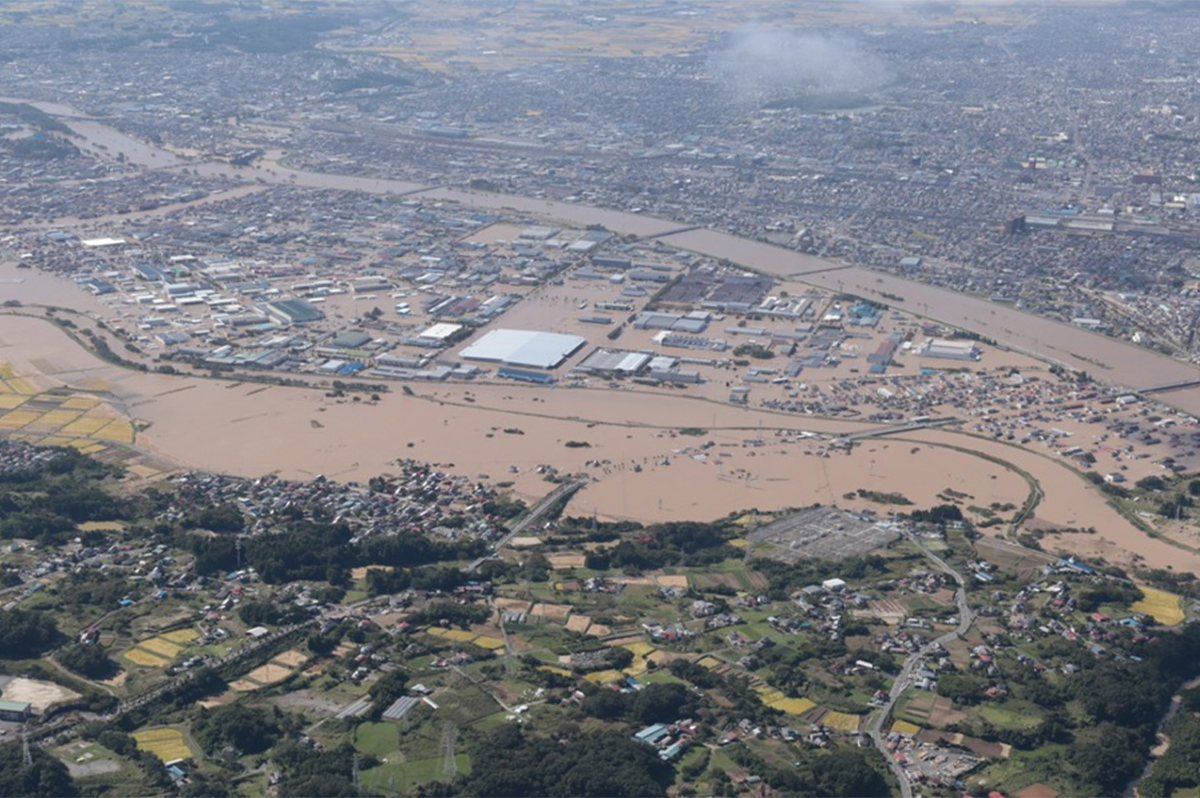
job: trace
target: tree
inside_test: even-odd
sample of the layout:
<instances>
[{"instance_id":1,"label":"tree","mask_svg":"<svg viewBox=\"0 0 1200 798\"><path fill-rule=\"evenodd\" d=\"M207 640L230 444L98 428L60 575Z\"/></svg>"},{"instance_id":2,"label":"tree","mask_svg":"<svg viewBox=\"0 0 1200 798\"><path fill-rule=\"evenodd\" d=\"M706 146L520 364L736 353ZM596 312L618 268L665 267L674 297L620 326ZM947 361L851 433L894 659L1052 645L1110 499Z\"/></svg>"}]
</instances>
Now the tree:
<instances>
[{"instance_id":1,"label":"tree","mask_svg":"<svg viewBox=\"0 0 1200 798\"><path fill-rule=\"evenodd\" d=\"M969 705L979 703L984 697L989 684L988 679L972 674L947 673L940 676L937 682L937 689L939 693L950 698L956 703Z\"/></svg>"},{"instance_id":2,"label":"tree","mask_svg":"<svg viewBox=\"0 0 1200 798\"><path fill-rule=\"evenodd\" d=\"M839 796L843 798L865 798L889 794L890 790L886 781L881 774L870 766L861 751L850 749L842 749L817 758L813 763L813 773L818 783L818 794L825 796Z\"/></svg>"},{"instance_id":3,"label":"tree","mask_svg":"<svg viewBox=\"0 0 1200 798\"><path fill-rule=\"evenodd\" d=\"M322 798L357 798L362 794L350 779L338 775L314 774L297 779L289 780L282 785L279 792L280 798L311 798L311 796L322 796Z\"/></svg>"},{"instance_id":4,"label":"tree","mask_svg":"<svg viewBox=\"0 0 1200 798\"><path fill-rule=\"evenodd\" d=\"M1080 732L1076 740L1068 749L1067 758L1083 780L1095 784L1099 789L1099 794L1112 795L1120 794L1128 781L1143 768L1146 756L1144 752L1147 742L1144 735L1135 730L1118 726L1112 723L1103 723L1096 727Z\"/></svg>"},{"instance_id":5,"label":"tree","mask_svg":"<svg viewBox=\"0 0 1200 798\"><path fill-rule=\"evenodd\" d=\"M199 717L193 722L193 735L209 754L213 754L228 745L243 755L259 753L269 748L282 737L287 719L277 707L271 711L239 704L232 704L211 710L201 710Z\"/></svg>"},{"instance_id":6,"label":"tree","mask_svg":"<svg viewBox=\"0 0 1200 798\"><path fill-rule=\"evenodd\" d=\"M552 739L527 736L515 724L501 727L487 737L473 754L472 774L464 780L462 793L500 797L535 795L569 795L582 797L665 796L664 785L670 782L673 771L660 761L651 748L634 742L624 734L601 732L585 733L567 747Z\"/></svg>"},{"instance_id":7,"label":"tree","mask_svg":"<svg viewBox=\"0 0 1200 798\"><path fill-rule=\"evenodd\" d=\"M46 615L19 609L0 611L0 658L15 659L23 659L36 658L55 645L60 636L54 621Z\"/></svg>"},{"instance_id":8,"label":"tree","mask_svg":"<svg viewBox=\"0 0 1200 798\"><path fill-rule=\"evenodd\" d=\"M227 503L219 505L210 505L191 512L182 519L180 523L184 529L200 529L223 533L239 533L243 531L245 526L245 519L242 513L236 506Z\"/></svg>"},{"instance_id":9,"label":"tree","mask_svg":"<svg viewBox=\"0 0 1200 798\"><path fill-rule=\"evenodd\" d=\"M691 715L695 704L695 697L686 687L677 683L663 683L661 684L651 684L636 694L633 704L633 711L638 721L645 723L670 723Z\"/></svg>"},{"instance_id":10,"label":"tree","mask_svg":"<svg viewBox=\"0 0 1200 798\"><path fill-rule=\"evenodd\" d=\"M58 653L57 660L63 665L71 670L93 679L104 678L112 674L116 669L116 663L108 657L103 647L97 644L77 643L67 647Z\"/></svg>"},{"instance_id":11,"label":"tree","mask_svg":"<svg viewBox=\"0 0 1200 798\"><path fill-rule=\"evenodd\" d=\"M270 601L264 600L246 602L239 605L238 612L239 616L243 622L251 626L266 625L288 624L298 622L307 618L307 613L294 605L283 608Z\"/></svg>"},{"instance_id":12,"label":"tree","mask_svg":"<svg viewBox=\"0 0 1200 798\"><path fill-rule=\"evenodd\" d=\"M375 712L380 714L388 708L394 702L405 694L408 678L407 672L401 669L396 669L385 674L370 687L369 692Z\"/></svg>"},{"instance_id":13,"label":"tree","mask_svg":"<svg viewBox=\"0 0 1200 798\"><path fill-rule=\"evenodd\" d=\"M1166 482L1160 477L1156 475L1150 475L1138 480L1135 484L1137 488L1143 491L1160 491L1166 489Z\"/></svg>"},{"instance_id":14,"label":"tree","mask_svg":"<svg viewBox=\"0 0 1200 798\"><path fill-rule=\"evenodd\" d=\"M584 698L581 704L581 709L588 715L605 720L618 720L624 717L630 708L630 702L627 695L615 690L607 689L599 689L594 693Z\"/></svg>"},{"instance_id":15,"label":"tree","mask_svg":"<svg viewBox=\"0 0 1200 798\"><path fill-rule=\"evenodd\" d=\"M31 746L32 764L26 765L24 761L23 744L18 740L0 745L0 795L36 798L73 798L78 795L78 791L65 765L57 759L39 747Z\"/></svg>"}]
</instances>

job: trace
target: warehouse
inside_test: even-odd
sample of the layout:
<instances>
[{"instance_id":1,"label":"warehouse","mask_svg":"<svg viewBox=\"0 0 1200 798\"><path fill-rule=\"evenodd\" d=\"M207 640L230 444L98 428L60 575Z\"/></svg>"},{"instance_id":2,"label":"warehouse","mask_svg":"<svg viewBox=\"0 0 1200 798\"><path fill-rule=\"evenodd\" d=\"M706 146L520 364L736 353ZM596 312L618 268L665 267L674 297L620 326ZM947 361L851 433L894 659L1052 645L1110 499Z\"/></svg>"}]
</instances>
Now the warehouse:
<instances>
[{"instance_id":1,"label":"warehouse","mask_svg":"<svg viewBox=\"0 0 1200 798\"><path fill-rule=\"evenodd\" d=\"M461 324L443 323L436 323L431 325L419 333L418 337L422 342L430 345L441 346L448 345L451 338L465 328Z\"/></svg>"},{"instance_id":2,"label":"warehouse","mask_svg":"<svg viewBox=\"0 0 1200 798\"><path fill-rule=\"evenodd\" d=\"M971 341L954 341L943 339L929 339L919 352L920 356L937 358L961 360L980 360L981 350Z\"/></svg>"},{"instance_id":3,"label":"warehouse","mask_svg":"<svg viewBox=\"0 0 1200 798\"><path fill-rule=\"evenodd\" d=\"M651 356L645 353L616 350L597 349L580 364L579 369L599 373L621 373L632 374L640 370L651 360Z\"/></svg>"},{"instance_id":4,"label":"warehouse","mask_svg":"<svg viewBox=\"0 0 1200 798\"><path fill-rule=\"evenodd\" d=\"M267 314L274 320L283 324L301 324L320 320L324 318L324 313L319 310L311 303L302 299L289 299L268 303L264 308Z\"/></svg>"},{"instance_id":5,"label":"warehouse","mask_svg":"<svg viewBox=\"0 0 1200 798\"><path fill-rule=\"evenodd\" d=\"M460 356L465 359L495 362L510 366L550 369L555 368L584 345L587 340L579 336L526 330L498 329L490 332L461 351Z\"/></svg>"},{"instance_id":6,"label":"warehouse","mask_svg":"<svg viewBox=\"0 0 1200 798\"><path fill-rule=\"evenodd\" d=\"M29 719L32 715L31 703L7 700L0 700L0 720L14 722L22 722Z\"/></svg>"}]
</instances>

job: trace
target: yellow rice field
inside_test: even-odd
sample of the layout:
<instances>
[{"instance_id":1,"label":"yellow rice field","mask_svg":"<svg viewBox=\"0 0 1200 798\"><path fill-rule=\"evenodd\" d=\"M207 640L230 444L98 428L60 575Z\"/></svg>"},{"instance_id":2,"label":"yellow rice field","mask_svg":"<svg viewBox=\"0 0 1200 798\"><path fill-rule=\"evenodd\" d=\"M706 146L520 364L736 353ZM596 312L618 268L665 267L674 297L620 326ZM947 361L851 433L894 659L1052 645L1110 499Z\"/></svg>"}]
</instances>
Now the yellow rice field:
<instances>
[{"instance_id":1,"label":"yellow rice field","mask_svg":"<svg viewBox=\"0 0 1200 798\"><path fill-rule=\"evenodd\" d=\"M858 731L863 716L852 714L830 711L819 721L825 726L839 731L852 732Z\"/></svg>"},{"instance_id":2,"label":"yellow rice field","mask_svg":"<svg viewBox=\"0 0 1200 798\"><path fill-rule=\"evenodd\" d=\"M173 658L177 656L181 650L181 646L160 638L151 638L138 644L139 647L168 658Z\"/></svg>"},{"instance_id":3,"label":"yellow rice field","mask_svg":"<svg viewBox=\"0 0 1200 798\"><path fill-rule=\"evenodd\" d=\"M764 704L772 708L777 709L791 715L802 715L815 707L816 703L806 698L790 698L777 689L763 686L756 689Z\"/></svg>"},{"instance_id":4,"label":"yellow rice field","mask_svg":"<svg viewBox=\"0 0 1200 798\"><path fill-rule=\"evenodd\" d=\"M133 736L137 744L138 749L149 752L165 762L192 758L193 754L184 741L183 733L177 729L161 728L163 729L149 729L133 732Z\"/></svg>"},{"instance_id":5,"label":"yellow rice field","mask_svg":"<svg viewBox=\"0 0 1200 798\"><path fill-rule=\"evenodd\" d=\"M498 649L504 647L504 641L501 639L488 636L480 636L473 639L472 643L477 646L488 649Z\"/></svg>"},{"instance_id":6,"label":"yellow rice field","mask_svg":"<svg viewBox=\"0 0 1200 798\"><path fill-rule=\"evenodd\" d=\"M125 652L123 656L128 660L138 665L146 667L166 667L169 661L160 657L138 648L134 648Z\"/></svg>"},{"instance_id":7,"label":"yellow rice field","mask_svg":"<svg viewBox=\"0 0 1200 798\"><path fill-rule=\"evenodd\" d=\"M1148 614L1164 625L1176 625L1186 619L1179 596L1162 590L1148 587L1139 586L1139 590L1143 593L1143 598L1130 606L1134 612Z\"/></svg>"},{"instance_id":8,"label":"yellow rice field","mask_svg":"<svg viewBox=\"0 0 1200 798\"><path fill-rule=\"evenodd\" d=\"M589 673L584 678L588 681L597 684L608 684L620 681L624 678L624 674L620 671L616 670L605 670Z\"/></svg>"}]
</instances>

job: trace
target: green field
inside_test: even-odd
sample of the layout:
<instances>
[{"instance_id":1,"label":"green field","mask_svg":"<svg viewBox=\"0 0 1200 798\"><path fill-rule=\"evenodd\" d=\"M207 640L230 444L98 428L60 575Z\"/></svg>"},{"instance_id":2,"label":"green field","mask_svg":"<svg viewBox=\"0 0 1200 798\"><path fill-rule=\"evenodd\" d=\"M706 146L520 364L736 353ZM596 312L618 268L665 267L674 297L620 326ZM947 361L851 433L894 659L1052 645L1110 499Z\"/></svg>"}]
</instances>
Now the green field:
<instances>
[{"instance_id":1,"label":"green field","mask_svg":"<svg viewBox=\"0 0 1200 798\"><path fill-rule=\"evenodd\" d=\"M364 723L359 725L355 732L354 746L360 753L378 757L383 757L397 750L399 746L399 738L398 727L394 724L386 722L378 723Z\"/></svg>"},{"instance_id":2,"label":"green field","mask_svg":"<svg viewBox=\"0 0 1200 798\"><path fill-rule=\"evenodd\" d=\"M974 710L978 715L1000 729L1026 730L1035 728L1042 723L1042 715L1034 705L1022 705L1015 702L1009 702L1004 706L983 705Z\"/></svg>"},{"instance_id":3,"label":"green field","mask_svg":"<svg viewBox=\"0 0 1200 798\"><path fill-rule=\"evenodd\" d=\"M439 757L394 764L387 764L362 772L362 784L366 789L389 793L406 792L417 785L435 781L451 781L452 775L444 772L444 759ZM468 775L471 771L471 761L469 755L460 752L454 759L458 773Z\"/></svg>"},{"instance_id":4,"label":"green field","mask_svg":"<svg viewBox=\"0 0 1200 798\"><path fill-rule=\"evenodd\" d=\"M1033 751L1014 750L1009 759L996 760L967 779L968 790L999 790L1009 794L1039 782L1069 794L1070 785L1055 776L1062 771L1062 759L1066 751L1066 746L1061 744L1049 744Z\"/></svg>"}]
</instances>

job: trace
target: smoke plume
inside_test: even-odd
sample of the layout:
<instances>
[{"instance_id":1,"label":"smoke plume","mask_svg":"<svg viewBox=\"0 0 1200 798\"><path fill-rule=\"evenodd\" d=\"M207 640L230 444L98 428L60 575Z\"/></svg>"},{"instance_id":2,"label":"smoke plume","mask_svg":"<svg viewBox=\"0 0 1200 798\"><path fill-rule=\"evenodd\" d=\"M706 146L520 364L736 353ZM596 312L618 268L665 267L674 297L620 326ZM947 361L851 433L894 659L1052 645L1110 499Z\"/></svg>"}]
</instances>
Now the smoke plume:
<instances>
[{"instance_id":1,"label":"smoke plume","mask_svg":"<svg viewBox=\"0 0 1200 798\"><path fill-rule=\"evenodd\" d=\"M742 104L759 104L802 94L823 94L839 92L863 92L883 85L889 81L890 71L882 59L868 52L858 43L844 36L769 30L758 27L745 27L734 33L727 47L716 53L709 63L712 73Z\"/></svg>"}]
</instances>

